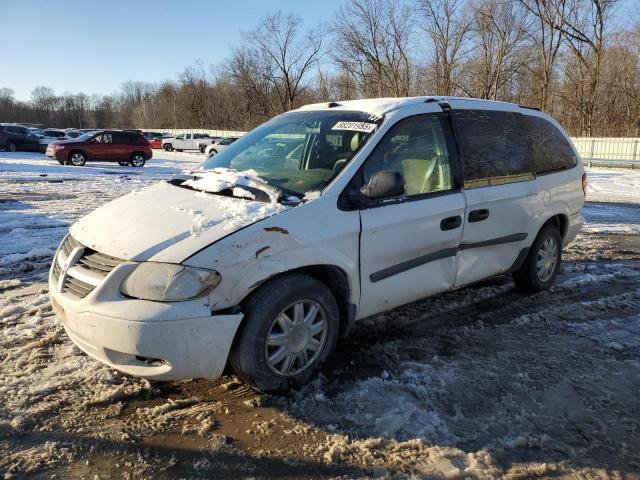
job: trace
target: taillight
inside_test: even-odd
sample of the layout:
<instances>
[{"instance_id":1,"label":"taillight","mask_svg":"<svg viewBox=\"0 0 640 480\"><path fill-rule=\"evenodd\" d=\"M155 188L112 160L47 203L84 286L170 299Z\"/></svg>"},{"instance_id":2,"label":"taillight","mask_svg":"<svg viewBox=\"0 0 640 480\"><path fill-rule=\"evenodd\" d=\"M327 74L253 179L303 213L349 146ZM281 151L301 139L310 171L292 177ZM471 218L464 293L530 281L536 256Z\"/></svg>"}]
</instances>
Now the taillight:
<instances>
[{"instance_id":1,"label":"taillight","mask_svg":"<svg viewBox=\"0 0 640 480\"><path fill-rule=\"evenodd\" d=\"M587 174L585 173L583 173L582 178L582 187L584 195L586 196L587 186Z\"/></svg>"}]
</instances>

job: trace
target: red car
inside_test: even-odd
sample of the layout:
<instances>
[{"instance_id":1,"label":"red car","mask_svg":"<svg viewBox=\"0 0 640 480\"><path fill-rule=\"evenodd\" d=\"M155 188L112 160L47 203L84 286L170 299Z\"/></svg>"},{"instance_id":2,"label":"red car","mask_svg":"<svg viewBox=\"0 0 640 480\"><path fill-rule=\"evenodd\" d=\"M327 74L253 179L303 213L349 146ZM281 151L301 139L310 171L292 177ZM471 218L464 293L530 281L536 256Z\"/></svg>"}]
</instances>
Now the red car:
<instances>
[{"instance_id":1,"label":"red car","mask_svg":"<svg viewBox=\"0 0 640 480\"><path fill-rule=\"evenodd\" d=\"M151 148L156 149L161 149L162 147L162 142L163 134L159 132L142 132L143 136L149 141Z\"/></svg>"},{"instance_id":2,"label":"red car","mask_svg":"<svg viewBox=\"0 0 640 480\"><path fill-rule=\"evenodd\" d=\"M89 132L73 140L50 143L46 150L46 157L54 158L61 164L83 166L88 161L116 161L122 166L130 165L136 167L143 167L146 161L152 158L152 152L150 144L141 133L132 131L106 131Z\"/></svg>"}]
</instances>

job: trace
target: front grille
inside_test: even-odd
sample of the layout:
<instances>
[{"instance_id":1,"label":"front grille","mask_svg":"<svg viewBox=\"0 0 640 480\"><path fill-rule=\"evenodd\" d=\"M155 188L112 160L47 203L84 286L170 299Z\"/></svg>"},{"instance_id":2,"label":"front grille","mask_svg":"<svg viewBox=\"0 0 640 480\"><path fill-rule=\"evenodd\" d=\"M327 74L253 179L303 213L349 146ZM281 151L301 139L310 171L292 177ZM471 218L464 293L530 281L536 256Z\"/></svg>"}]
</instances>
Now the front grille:
<instances>
[{"instance_id":1,"label":"front grille","mask_svg":"<svg viewBox=\"0 0 640 480\"><path fill-rule=\"evenodd\" d=\"M54 262L53 271L53 277L56 281L62 273L63 269L75 248L82 248L79 258L67 266L66 275L62 289L62 291L78 298L84 298L99 285L110 272L124 260L101 253L84 246L70 235L67 235L62 244L57 257Z\"/></svg>"},{"instance_id":2,"label":"front grille","mask_svg":"<svg viewBox=\"0 0 640 480\"><path fill-rule=\"evenodd\" d=\"M114 257L103 254L87 248L86 247L83 256L78 260L84 267L104 277L123 261Z\"/></svg>"}]
</instances>

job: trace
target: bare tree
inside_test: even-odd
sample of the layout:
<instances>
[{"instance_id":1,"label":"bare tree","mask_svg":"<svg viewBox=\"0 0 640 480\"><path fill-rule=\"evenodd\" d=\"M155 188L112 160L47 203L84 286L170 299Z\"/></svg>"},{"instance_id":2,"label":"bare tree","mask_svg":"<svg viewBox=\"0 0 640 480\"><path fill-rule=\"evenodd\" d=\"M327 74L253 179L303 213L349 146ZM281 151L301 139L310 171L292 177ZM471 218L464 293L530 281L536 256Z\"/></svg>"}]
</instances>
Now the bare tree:
<instances>
[{"instance_id":1,"label":"bare tree","mask_svg":"<svg viewBox=\"0 0 640 480\"><path fill-rule=\"evenodd\" d=\"M334 23L335 45L333 59L342 72L347 73L356 84L361 94L367 96L406 96L410 94L412 82L412 62L410 56L410 46L413 33L413 17L411 9L399 0L351 0L339 9Z\"/></svg>"},{"instance_id":2,"label":"bare tree","mask_svg":"<svg viewBox=\"0 0 640 480\"><path fill-rule=\"evenodd\" d=\"M247 48L246 56L263 59L265 63L262 67L263 73L269 72L267 79L271 84L279 99L281 108L284 111L292 109L297 98L307 87L306 81L310 73L322 55L322 50L325 34L321 27L301 33L302 18L298 16L279 11L274 14L267 15L260 23L256 29L246 34Z\"/></svg>"},{"instance_id":3,"label":"bare tree","mask_svg":"<svg viewBox=\"0 0 640 480\"><path fill-rule=\"evenodd\" d=\"M552 26L561 32L566 39L571 52L577 61L577 72L567 72L574 84L572 91L577 88L581 94L575 98L581 117L581 133L591 137L593 130L593 121L596 108L596 99L599 83L600 72L605 44L605 36L607 27L617 0L554 0L557 15L553 17Z\"/></svg>"},{"instance_id":4,"label":"bare tree","mask_svg":"<svg viewBox=\"0 0 640 480\"><path fill-rule=\"evenodd\" d=\"M511 3L504 3L499 0L483 0L474 6L474 21L473 28L476 45L475 50L475 59L470 65L474 72L471 88L467 91L481 98L492 99L499 99L502 88L514 79L523 68L526 61L522 47L526 37L526 26L524 13Z\"/></svg>"},{"instance_id":5,"label":"bare tree","mask_svg":"<svg viewBox=\"0 0 640 480\"><path fill-rule=\"evenodd\" d=\"M466 9L464 0L419 0L419 10L425 18L425 29L431 41L433 49L433 63L435 90L436 95L453 95L456 91L461 60L465 57L468 50L466 44L472 25L472 20L468 10Z\"/></svg>"},{"instance_id":6,"label":"bare tree","mask_svg":"<svg viewBox=\"0 0 640 480\"><path fill-rule=\"evenodd\" d=\"M566 0L519 0L520 4L535 20L532 26L528 30L528 35L536 49L535 62L531 65L527 64L527 69L536 77L539 91L539 99L538 106L545 111L549 111L549 101L551 85L554 75L557 57L563 43L564 37L559 27L563 26L567 5Z\"/></svg>"}]
</instances>

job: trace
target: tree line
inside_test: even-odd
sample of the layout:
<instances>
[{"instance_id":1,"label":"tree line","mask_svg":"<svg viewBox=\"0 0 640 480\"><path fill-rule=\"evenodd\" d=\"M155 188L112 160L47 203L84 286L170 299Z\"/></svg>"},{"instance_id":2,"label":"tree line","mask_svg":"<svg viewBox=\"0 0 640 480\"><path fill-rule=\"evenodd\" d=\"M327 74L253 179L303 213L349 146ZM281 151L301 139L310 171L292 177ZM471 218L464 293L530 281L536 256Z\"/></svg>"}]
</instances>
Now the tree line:
<instances>
[{"instance_id":1,"label":"tree line","mask_svg":"<svg viewBox=\"0 0 640 480\"><path fill-rule=\"evenodd\" d=\"M280 113L307 103L373 97L427 95L455 95L507 101L540 108L556 117L573 136L640 136L640 20L629 20L616 0L345 0L329 23L306 27L299 16L280 11L266 15L253 30L243 33L243 39L224 62L207 68L202 61L188 67L174 79L155 83L128 81L114 95L58 94L48 87L35 87L29 101L17 101L9 88L0 88L0 121L43 123L49 126L87 128L206 128L247 130Z\"/></svg>"}]
</instances>

